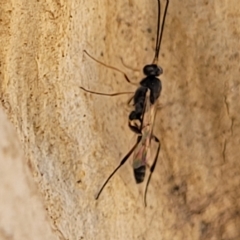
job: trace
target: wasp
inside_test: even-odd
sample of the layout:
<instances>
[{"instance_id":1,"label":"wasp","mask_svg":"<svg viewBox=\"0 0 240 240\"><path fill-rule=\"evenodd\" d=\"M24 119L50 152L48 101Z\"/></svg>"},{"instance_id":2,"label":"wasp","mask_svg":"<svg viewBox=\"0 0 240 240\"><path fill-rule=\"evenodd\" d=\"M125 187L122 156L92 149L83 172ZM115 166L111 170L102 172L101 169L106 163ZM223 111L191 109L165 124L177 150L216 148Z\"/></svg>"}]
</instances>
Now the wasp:
<instances>
[{"instance_id":1,"label":"wasp","mask_svg":"<svg viewBox=\"0 0 240 240\"><path fill-rule=\"evenodd\" d=\"M161 5L160 0L157 0L158 5L157 34L154 58L152 64L144 66L143 73L145 76L140 82L138 87L134 94L130 99L128 103L130 105L132 101L133 108L128 117L128 126L133 132L137 134L137 139L134 145L124 157L119 164L106 180L96 196L96 201L109 181L113 176L129 158L133 154L133 161L132 165L135 179L137 184L142 183L144 180L146 172L146 168L148 165L148 161L150 154L151 141L155 141L158 145L156 153L151 166L150 167L150 171L144 193L144 202L146 207L146 199L148 187L158 159L161 145L160 140L153 134L153 127L158 106L157 101L160 95L162 88L161 80L158 78L163 73L163 69L158 65L158 61L162 39L169 1L170 0L166 0L166 2L161 25ZM87 55L95 61L107 67L122 73L127 81L127 82L132 83L124 72L116 68L103 63L93 57L85 50L84 51ZM128 92L112 93L112 94L96 92L80 87L83 90L90 93L107 96L116 96L122 94L128 94L133 92Z\"/></svg>"}]
</instances>

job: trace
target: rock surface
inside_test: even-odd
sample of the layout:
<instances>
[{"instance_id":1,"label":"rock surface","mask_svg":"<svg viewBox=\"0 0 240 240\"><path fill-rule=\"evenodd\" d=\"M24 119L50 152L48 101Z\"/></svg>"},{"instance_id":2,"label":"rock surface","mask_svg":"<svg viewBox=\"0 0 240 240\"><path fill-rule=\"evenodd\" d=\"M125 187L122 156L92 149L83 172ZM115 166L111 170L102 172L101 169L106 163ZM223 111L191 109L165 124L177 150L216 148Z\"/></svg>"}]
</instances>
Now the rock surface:
<instances>
[{"instance_id":1,"label":"rock surface","mask_svg":"<svg viewBox=\"0 0 240 240\"><path fill-rule=\"evenodd\" d=\"M157 166L152 178L147 196L148 206L143 205L142 188L135 185L130 164L126 164L111 180L97 202L94 197L104 181L133 144L134 139L127 125L129 110L126 104L130 96L126 95L111 98L85 93L80 86L96 91L111 93L115 92L134 91L135 87L127 83L122 74L98 64L82 53L84 49L103 62L121 69L136 83L142 78L142 67L152 61L156 34L156 0L90 1L20 1L14 0L1 2L0 93L2 107L8 119L1 114L0 201L0 239L67 239L71 240L112 239L149 239L153 240L166 239L177 240L194 239L240 239L240 200L240 153L239 149L240 135L239 74L240 4L238 0L188 1L170 1L159 62L165 72L161 78L163 87L159 103L161 107L156 119L154 131L161 140L161 150ZM9 120L15 125L16 133L10 128Z\"/></svg>"}]
</instances>

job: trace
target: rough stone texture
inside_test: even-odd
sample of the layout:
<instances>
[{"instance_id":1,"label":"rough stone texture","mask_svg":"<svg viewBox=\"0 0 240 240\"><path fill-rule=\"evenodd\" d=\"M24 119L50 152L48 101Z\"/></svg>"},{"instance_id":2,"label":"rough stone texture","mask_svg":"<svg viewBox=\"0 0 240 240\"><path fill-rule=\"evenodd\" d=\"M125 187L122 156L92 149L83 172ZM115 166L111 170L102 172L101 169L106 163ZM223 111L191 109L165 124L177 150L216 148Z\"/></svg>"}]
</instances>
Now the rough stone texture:
<instances>
[{"instance_id":1,"label":"rough stone texture","mask_svg":"<svg viewBox=\"0 0 240 240\"><path fill-rule=\"evenodd\" d=\"M142 77L141 67L152 61L156 26L156 0L90 1L69 1L2 1L1 5L0 92L2 107L15 127L25 154L24 166L28 166L37 185L36 191L42 193L42 200L50 220L45 220L46 229L52 226L59 238L72 240L87 239L149 239L153 240L166 239L176 240L189 239L240 239L240 233L240 185L240 151L239 97L240 2L236 0L170 1L160 58L160 64L165 71L162 77L163 91L160 99L161 107L156 120L155 131L161 140L162 146L159 160L150 185L147 198L148 206L144 208L142 198L142 191L134 182L130 164L126 164L113 178L97 202L94 197L104 181L133 143L132 135L127 126L128 109L126 105L129 96L122 96L111 98L89 94L82 91L79 86L103 92L134 91L135 88L126 82L121 74L96 63L82 53L84 49L100 60L123 70L137 83ZM11 204L18 202L15 192L20 190L16 186L11 190L5 187L6 194L12 191L13 200L6 204L5 211L11 213ZM25 215L18 214L22 234L31 227L25 221ZM9 235L2 237L14 236L15 229L8 227ZM14 168L8 168L9 176L13 175ZM38 239L30 236L16 239ZM30 191L31 187L26 184L24 191ZM5 229L4 221L1 221L0 229ZM55 239L49 235L41 239ZM27 175L26 171L21 170L21 174ZM39 207L39 213L44 214L43 210Z\"/></svg>"},{"instance_id":2,"label":"rough stone texture","mask_svg":"<svg viewBox=\"0 0 240 240\"><path fill-rule=\"evenodd\" d=\"M8 121L1 108L0 113L0 170L0 181L1 185L0 190L0 240L35 239L58 239L56 235L52 231L47 216L46 212L43 206L43 200L37 190L36 185L33 183L31 174L24 160L22 151L20 145L13 127Z\"/></svg>"}]
</instances>

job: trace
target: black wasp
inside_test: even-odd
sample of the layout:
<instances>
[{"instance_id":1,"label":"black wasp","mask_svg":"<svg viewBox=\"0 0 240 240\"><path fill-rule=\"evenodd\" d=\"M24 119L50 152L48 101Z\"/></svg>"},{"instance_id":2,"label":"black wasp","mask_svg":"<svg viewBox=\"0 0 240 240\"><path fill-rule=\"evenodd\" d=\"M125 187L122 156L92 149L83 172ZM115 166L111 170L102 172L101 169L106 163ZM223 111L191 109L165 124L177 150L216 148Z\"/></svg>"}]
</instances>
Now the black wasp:
<instances>
[{"instance_id":1,"label":"black wasp","mask_svg":"<svg viewBox=\"0 0 240 240\"><path fill-rule=\"evenodd\" d=\"M157 162L161 144L159 139L153 134L153 129L155 117L157 109L157 101L160 95L162 88L161 80L158 77L163 73L163 69L157 65L164 28L165 22L169 1L170 0L166 0L165 10L162 19L162 25L161 22L161 7L160 0L157 0L158 4L157 34L154 59L152 64L144 66L143 71L145 77L140 81L139 86L130 100L127 104L133 103L134 110L129 114L128 121L129 128L138 135L136 143L125 156L117 167L106 180L95 198L98 199L105 186L112 177L118 170L129 158L133 153L133 167L136 183L141 183L144 181L147 163L150 153L151 140L154 140L158 145L157 151L150 167L150 173L146 185L144 195L144 202L146 206L147 189ZM88 56L97 62L107 67L122 73L127 81L131 83L129 79L125 73L115 67L109 66L97 60L85 51L84 51ZM114 96L127 93L129 92L113 93L114 94L101 93L88 90L82 87L79 87L83 90L90 93L108 96Z\"/></svg>"}]
</instances>

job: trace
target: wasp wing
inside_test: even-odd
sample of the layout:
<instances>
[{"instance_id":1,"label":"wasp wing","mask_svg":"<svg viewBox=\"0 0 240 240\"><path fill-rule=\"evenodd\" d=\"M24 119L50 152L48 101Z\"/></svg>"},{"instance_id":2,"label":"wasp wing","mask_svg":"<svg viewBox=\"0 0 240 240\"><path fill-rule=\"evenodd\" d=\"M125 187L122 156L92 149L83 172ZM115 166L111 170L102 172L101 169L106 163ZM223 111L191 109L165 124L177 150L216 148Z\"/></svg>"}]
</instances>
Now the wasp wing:
<instances>
[{"instance_id":1,"label":"wasp wing","mask_svg":"<svg viewBox=\"0 0 240 240\"><path fill-rule=\"evenodd\" d=\"M132 162L136 183L140 183L143 182L145 176L146 168L148 160L150 157L150 148L152 136L154 121L156 113L156 104L151 104L150 99L150 91L149 89L146 95L144 110L142 115L142 119L141 126L139 126L140 133L141 137L141 140L138 145L134 151L133 156L133 164Z\"/></svg>"}]
</instances>

